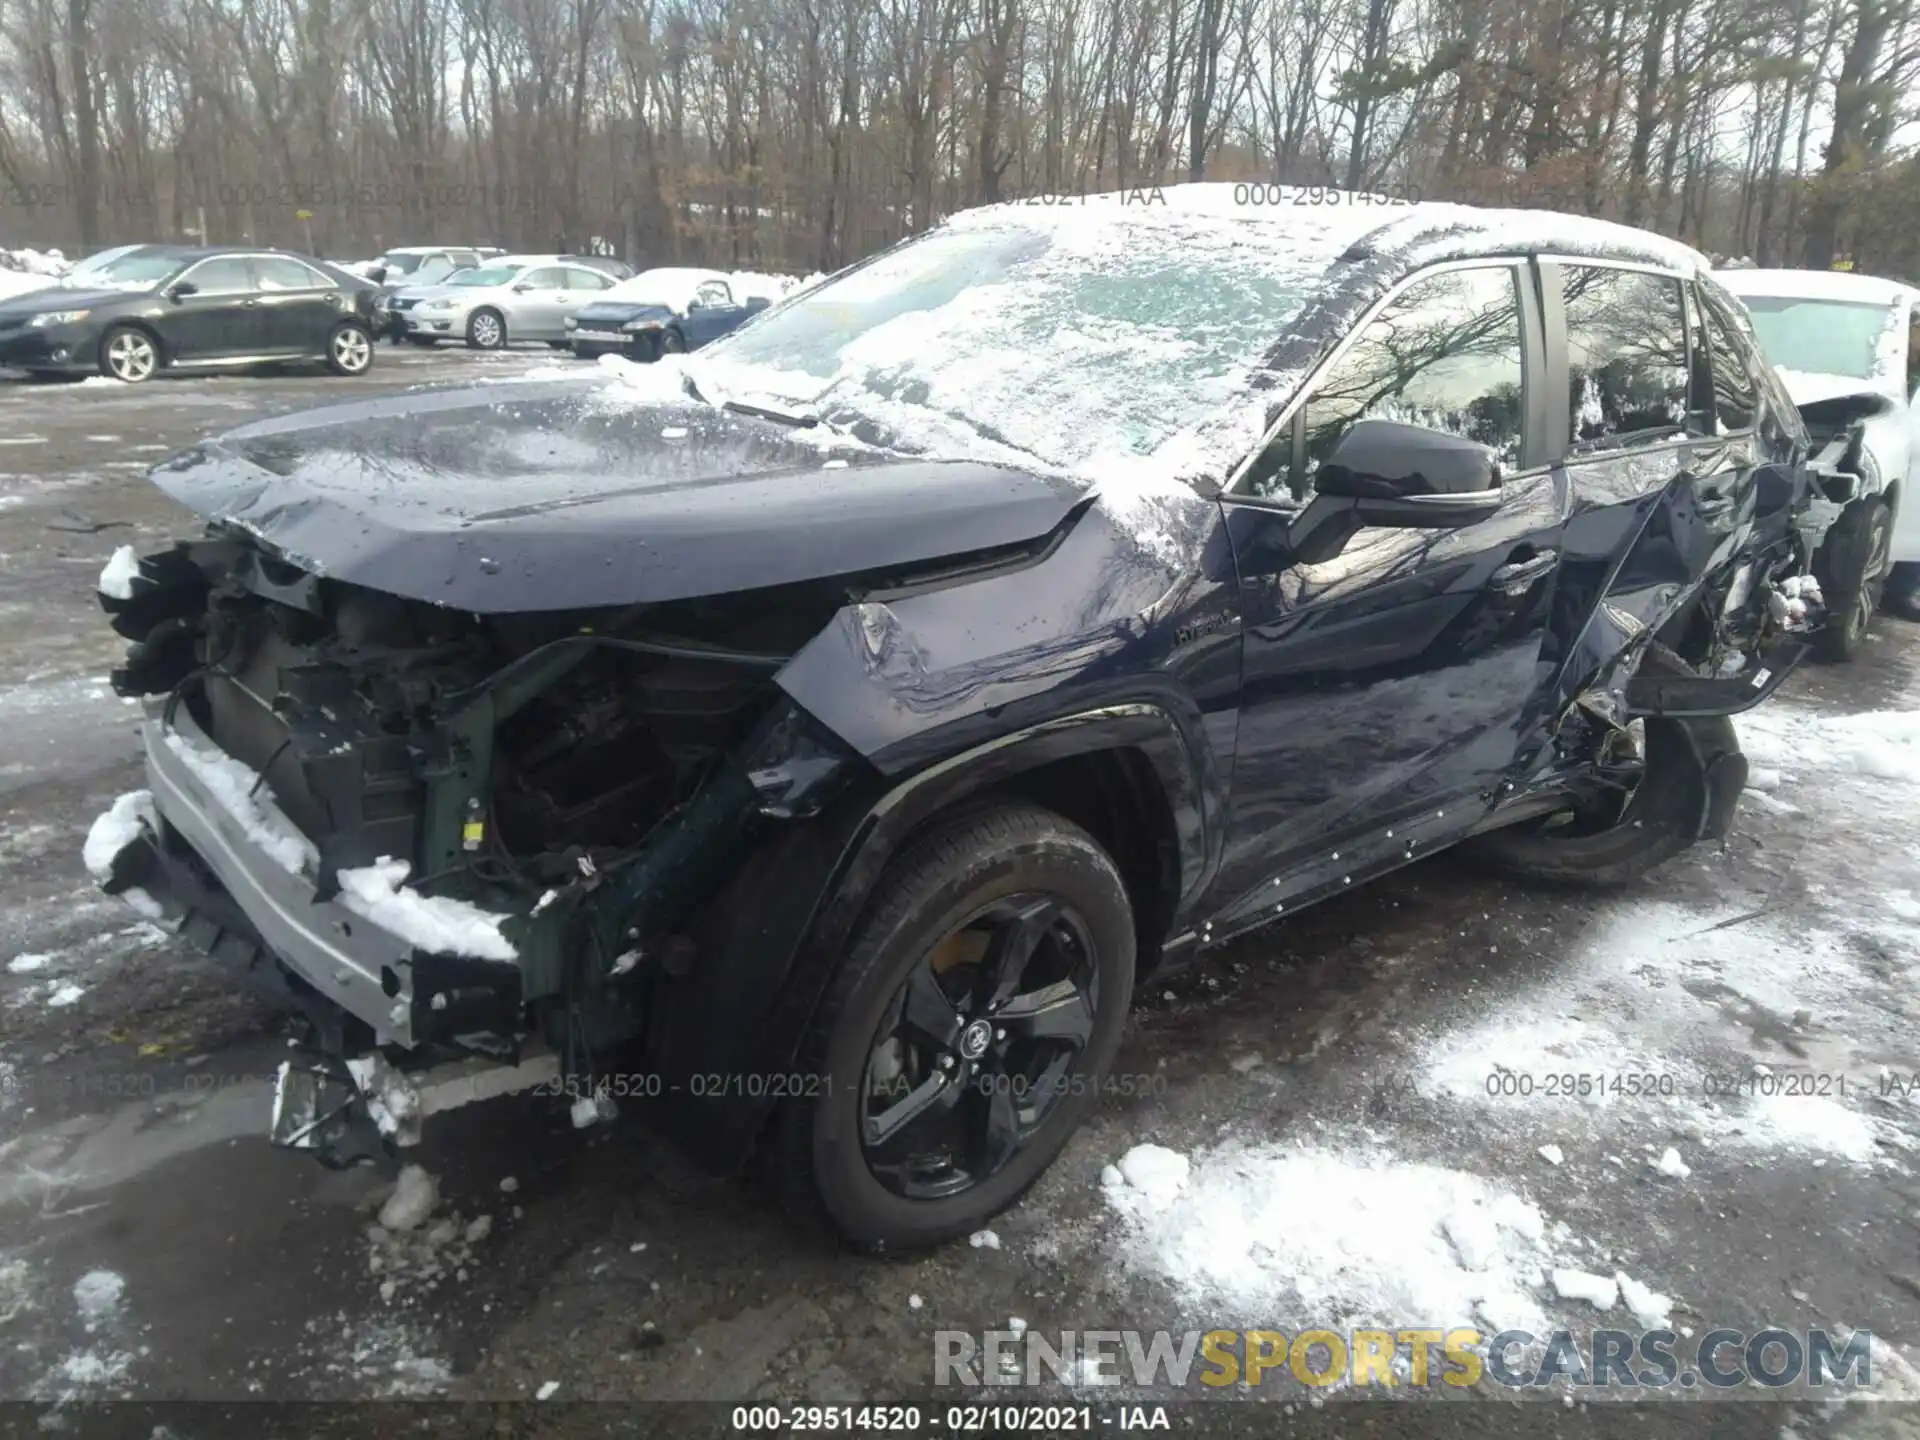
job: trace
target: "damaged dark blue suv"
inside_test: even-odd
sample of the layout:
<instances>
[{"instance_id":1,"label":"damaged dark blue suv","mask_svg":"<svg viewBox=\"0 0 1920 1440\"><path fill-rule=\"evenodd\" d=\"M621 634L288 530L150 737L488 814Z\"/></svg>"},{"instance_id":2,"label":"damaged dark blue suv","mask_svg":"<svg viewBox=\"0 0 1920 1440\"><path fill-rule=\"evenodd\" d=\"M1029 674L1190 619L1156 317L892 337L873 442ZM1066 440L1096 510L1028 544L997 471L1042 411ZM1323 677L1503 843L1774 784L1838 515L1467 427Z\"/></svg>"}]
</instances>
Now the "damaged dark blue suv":
<instances>
[{"instance_id":1,"label":"damaged dark blue suv","mask_svg":"<svg viewBox=\"0 0 1920 1440\"><path fill-rule=\"evenodd\" d=\"M212 956L277 987L303 1017L308 1050L280 1074L275 1137L339 1162L392 1152L444 1105L539 1083L570 1097L582 1124L637 1098L717 1165L772 1147L771 1171L857 1245L909 1247L969 1232L1026 1190L1097 1103L1134 991L1149 973L1440 849L1463 844L1518 876L1620 884L1728 826L1746 771L1728 716L1771 695L1821 622L1803 427L1698 254L1642 232L1559 216L1379 202L1240 208L1227 185L974 211L847 271L700 352L614 375L394 396L250 425L168 460L152 479L208 520L206 535L107 567L102 603L132 647L116 688L145 698L149 785L98 824L88 852L109 890L141 889Z\"/></svg>"}]
</instances>

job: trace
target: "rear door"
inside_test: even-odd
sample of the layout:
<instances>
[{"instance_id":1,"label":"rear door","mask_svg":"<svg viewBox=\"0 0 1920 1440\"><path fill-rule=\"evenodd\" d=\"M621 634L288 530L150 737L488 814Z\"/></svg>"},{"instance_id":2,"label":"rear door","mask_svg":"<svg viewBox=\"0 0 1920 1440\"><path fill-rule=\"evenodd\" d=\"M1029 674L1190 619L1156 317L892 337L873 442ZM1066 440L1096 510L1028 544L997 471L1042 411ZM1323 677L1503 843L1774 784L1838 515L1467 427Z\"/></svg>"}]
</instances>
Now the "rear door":
<instances>
[{"instance_id":1,"label":"rear door","mask_svg":"<svg viewBox=\"0 0 1920 1440\"><path fill-rule=\"evenodd\" d=\"M560 265L538 266L524 273L511 289L511 312L508 331L515 340L546 340L560 338L563 333L563 317L572 298L568 285L568 268Z\"/></svg>"},{"instance_id":2,"label":"rear door","mask_svg":"<svg viewBox=\"0 0 1920 1440\"><path fill-rule=\"evenodd\" d=\"M564 334L565 317L574 315L603 296L605 291L611 288L614 282L606 273L588 267L570 266L566 270L567 287L561 310L561 323Z\"/></svg>"},{"instance_id":3,"label":"rear door","mask_svg":"<svg viewBox=\"0 0 1920 1440\"><path fill-rule=\"evenodd\" d=\"M265 329L250 261L242 255L208 257L177 277L173 286L190 285L193 292L168 299L155 323L172 362L186 364L266 353Z\"/></svg>"},{"instance_id":4,"label":"rear door","mask_svg":"<svg viewBox=\"0 0 1920 1440\"><path fill-rule=\"evenodd\" d=\"M1303 402L1224 503L1239 574L1243 612L1243 691L1228 846L1218 887L1230 923L1270 908L1272 885L1315 864L1364 873L1401 854L1409 831L1452 807L1479 804L1511 766L1542 680L1541 650L1558 561L1565 489L1549 463L1543 330L1534 272L1528 261L1504 259L1441 267L1409 278L1348 337L1305 387ZM1364 528L1331 558L1303 562L1302 518L1313 501L1315 471L1351 425L1362 418L1396 420L1464 436L1498 451L1505 471L1479 518L1450 529Z\"/></svg>"},{"instance_id":5,"label":"rear door","mask_svg":"<svg viewBox=\"0 0 1920 1440\"><path fill-rule=\"evenodd\" d=\"M1564 335L1564 365L1551 382L1559 399L1556 414L1572 511L1562 544L1562 575L1554 624L1557 702L1568 703L1605 663L1675 607L1677 601L1744 539L1759 451L1752 419L1730 427L1717 418L1697 303L1684 276L1648 267L1568 257L1542 263L1542 281L1548 333Z\"/></svg>"},{"instance_id":6,"label":"rear door","mask_svg":"<svg viewBox=\"0 0 1920 1440\"><path fill-rule=\"evenodd\" d=\"M270 354L301 357L323 354L330 330L344 312L343 291L318 270L290 256L254 256L251 263L257 289L264 350Z\"/></svg>"}]
</instances>

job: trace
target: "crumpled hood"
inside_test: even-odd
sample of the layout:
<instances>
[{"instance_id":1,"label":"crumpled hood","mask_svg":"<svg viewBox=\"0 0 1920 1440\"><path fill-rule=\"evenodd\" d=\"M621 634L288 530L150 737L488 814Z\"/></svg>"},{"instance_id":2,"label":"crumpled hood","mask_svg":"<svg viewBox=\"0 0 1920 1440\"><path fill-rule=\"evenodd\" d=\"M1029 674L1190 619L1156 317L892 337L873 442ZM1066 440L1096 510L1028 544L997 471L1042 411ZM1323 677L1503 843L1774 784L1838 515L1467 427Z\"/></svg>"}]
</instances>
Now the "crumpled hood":
<instances>
[{"instance_id":1,"label":"crumpled hood","mask_svg":"<svg viewBox=\"0 0 1920 1440\"><path fill-rule=\"evenodd\" d=\"M642 319L665 321L675 318L678 313L673 307L662 303L609 300L600 300L589 303L575 312L575 317L583 326L596 322L607 324L623 324Z\"/></svg>"},{"instance_id":2,"label":"crumpled hood","mask_svg":"<svg viewBox=\"0 0 1920 1440\"><path fill-rule=\"evenodd\" d=\"M161 490L218 526L242 529L299 566L336 579L478 613L541 611L660 602L921 563L1036 539L1052 531L1087 491L1080 483L977 462L914 460L832 442L829 437L694 402L647 404L617 398L592 380L564 380L398 395L249 424L177 455L151 472Z\"/></svg>"}]
</instances>

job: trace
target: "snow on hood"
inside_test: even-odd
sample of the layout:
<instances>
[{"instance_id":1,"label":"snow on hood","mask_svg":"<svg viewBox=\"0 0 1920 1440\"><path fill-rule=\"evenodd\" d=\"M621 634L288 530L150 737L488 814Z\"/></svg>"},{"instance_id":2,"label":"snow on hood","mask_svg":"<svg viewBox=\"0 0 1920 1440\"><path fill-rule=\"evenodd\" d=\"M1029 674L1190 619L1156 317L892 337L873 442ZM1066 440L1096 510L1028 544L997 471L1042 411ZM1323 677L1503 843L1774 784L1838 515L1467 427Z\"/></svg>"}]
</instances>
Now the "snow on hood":
<instances>
[{"instance_id":1,"label":"snow on hood","mask_svg":"<svg viewBox=\"0 0 1920 1440\"><path fill-rule=\"evenodd\" d=\"M1786 367L1775 368L1793 402L1798 406L1849 396L1862 395L1884 398L1890 395L1898 399L1898 389L1881 382L1883 377L1867 380L1845 375L1796 370Z\"/></svg>"}]
</instances>

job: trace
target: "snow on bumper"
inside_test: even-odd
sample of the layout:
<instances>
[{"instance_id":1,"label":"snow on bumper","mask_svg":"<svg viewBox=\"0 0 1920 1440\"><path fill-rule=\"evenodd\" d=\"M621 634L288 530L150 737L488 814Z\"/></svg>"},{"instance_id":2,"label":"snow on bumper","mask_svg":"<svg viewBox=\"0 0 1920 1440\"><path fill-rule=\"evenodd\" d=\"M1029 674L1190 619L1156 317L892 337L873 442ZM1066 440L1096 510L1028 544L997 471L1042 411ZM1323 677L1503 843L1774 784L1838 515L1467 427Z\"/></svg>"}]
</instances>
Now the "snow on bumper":
<instances>
[{"instance_id":1,"label":"snow on bumper","mask_svg":"<svg viewBox=\"0 0 1920 1440\"><path fill-rule=\"evenodd\" d=\"M404 886L405 865L394 860L342 873L338 899L315 901L313 847L264 791L254 793L255 772L218 749L181 708L169 723L158 700L150 702L142 733L152 808L196 853L276 957L317 992L371 1026L379 1044L414 1045L414 967L418 953L454 953L512 965L516 954L499 927L508 918L447 897L429 897ZM139 832L115 819L113 828L123 844L159 843L146 813L128 813ZM112 865L102 846L89 845L89 860Z\"/></svg>"}]
</instances>

